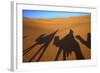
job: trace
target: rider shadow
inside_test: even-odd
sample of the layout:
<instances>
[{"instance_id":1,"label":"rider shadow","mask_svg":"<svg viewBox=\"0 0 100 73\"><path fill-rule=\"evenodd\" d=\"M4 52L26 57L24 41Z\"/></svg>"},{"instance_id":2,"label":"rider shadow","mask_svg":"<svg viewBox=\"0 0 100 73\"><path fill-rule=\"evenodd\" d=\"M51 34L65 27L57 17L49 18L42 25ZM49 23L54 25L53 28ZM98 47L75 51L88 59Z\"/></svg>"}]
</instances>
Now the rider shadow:
<instances>
[{"instance_id":1,"label":"rider shadow","mask_svg":"<svg viewBox=\"0 0 100 73\"><path fill-rule=\"evenodd\" d=\"M46 36L45 34L40 35L35 41L36 43L27 49L26 48L26 53L32 49L34 47L38 45L43 44L42 48L41 46L40 48L31 58L29 61L30 62L38 55L40 51L42 51L39 56L37 60L37 62L40 60L46 50L46 49L49 45L53 39L55 35L58 30Z\"/></svg>"},{"instance_id":2,"label":"rider shadow","mask_svg":"<svg viewBox=\"0 0 100 73\"><path fill-rule=\"evenodd\" d=\"M89 32L87 35L87 40L85 40L79 35L75 37L83 44L90 49L91 49L91 34Z\"/></svg>"},{"instance_id":3,"label":"rider shadow","mask_svg":"<svg viewBox=\"0 0 100 73\"><path fill-rule=\"evenodd\" d=\"M54 45L57 47L59 47L59 49L56 56L55 61L58 60L59 56L63 50L63 60L66 60L66 56L67 54L67 58L71 52L72 54L72 51L75 52L76 57L78 60L83 59L84 59L84 57L81 52L80 47L78 43L75 39L73 34L73 30L70 30L70 31L65 37L60 40L58 36L55 37L54 41Z\"/></svg>"}]
</instances>

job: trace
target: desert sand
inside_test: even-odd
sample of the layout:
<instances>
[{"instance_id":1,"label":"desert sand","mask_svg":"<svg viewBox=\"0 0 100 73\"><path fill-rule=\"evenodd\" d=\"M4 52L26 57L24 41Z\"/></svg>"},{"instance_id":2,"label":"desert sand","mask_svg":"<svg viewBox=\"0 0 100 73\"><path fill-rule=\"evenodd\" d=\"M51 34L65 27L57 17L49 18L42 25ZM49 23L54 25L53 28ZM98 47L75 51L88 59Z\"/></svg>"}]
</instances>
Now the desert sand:
<instances>
[{"instance_id":1,"label":"desert sand","mask_svg":"<svg viewBox=\"0 0 100 73\"><path fill-rule=\"evenodd\" d=\"M34 44L36 43L34 42L38 36L42 35L40 34L44 34L48 35L53 32L57 30L58 30L58 31L55 36L59 36L60 40L61 39L69 33L69 32L71 28L74 32L73 31L74 36L80 35L85 41L87 38L87 34L90 33L91 33L91 17L89 16L76 16L78 17L62 18L46 18L48 19L44 18L46 19L30 18L23 18L23 50L27 49L28 48ZM40 61L54 61L54 60L59 49L59 48L54 45L53 44L54 40L51 41L53 42L51 42L41 58ZM83 44L77 39L75 38L78 43L79 43L81 51L85 59L85 60L90 59L91 59L91 49L90 49ZM29 52L24 55L23 56L23 62L28 62L31 57L32 59L32 57L39 49L43 44L39 45L38 45L33 48ZM66 61L69 60L76 60L76 57L75 52L71 52L67 58L66 56ZM59 61L63 60L63 56L62 53L63 53L62 51L58 59ZM31 60L34 62L35 62L39 56L41 52L33 59Z\"/></svg>"}]
</instances>

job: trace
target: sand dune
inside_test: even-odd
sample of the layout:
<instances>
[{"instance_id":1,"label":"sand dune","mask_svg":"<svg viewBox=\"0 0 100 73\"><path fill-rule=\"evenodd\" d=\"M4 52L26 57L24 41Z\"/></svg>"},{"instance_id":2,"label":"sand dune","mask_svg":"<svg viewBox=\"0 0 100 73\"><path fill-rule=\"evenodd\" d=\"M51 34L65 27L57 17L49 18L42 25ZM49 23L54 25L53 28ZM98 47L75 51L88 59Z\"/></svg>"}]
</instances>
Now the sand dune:
<instances>
[{"instance_id":1,"label":"sand dune","mask_svg":"<svg viewBox=\"0 0 100 73\"><path fill-rule=\"evenodd\" d=\"M53 18L43 19L27 18L23 18L23 35L25 38L23 40L23 49L25 49L29 47L35 43L36 42L34 42L36 38L40 35L44 33L48 35L49 34L57 30L57 29L59 30L56 35L57 36L59 36L61 40L61 38L62 38L69 33L69 31L71 28L74 32L74 36L78 35L82 36L82 38L86 40L88 32L89 34L91 29L90 26L91 26L90 23L91 17L89 16L76 16L78 17L62 18ZM49 46L46 50L41 59L39 60L42 61L53 61L59 48L57 48L54 44L53 46L53 41L52 41ZM77 41L80 45L82 53L86 59L90 59L91 57L91 50L89 49L78 40L76 39ZM37 46L30 51L24 56L23 57L23 62L27 62L32 56L42 45L39 45ZM76 59L75 53L73 51L67 58L68 60L72 60ZM36 60L39 56L40 52L39 54L31 61L36 61ZM60 60L62 60L62 54L61 52L59 59Z\"/></svg>"}]
</instances>

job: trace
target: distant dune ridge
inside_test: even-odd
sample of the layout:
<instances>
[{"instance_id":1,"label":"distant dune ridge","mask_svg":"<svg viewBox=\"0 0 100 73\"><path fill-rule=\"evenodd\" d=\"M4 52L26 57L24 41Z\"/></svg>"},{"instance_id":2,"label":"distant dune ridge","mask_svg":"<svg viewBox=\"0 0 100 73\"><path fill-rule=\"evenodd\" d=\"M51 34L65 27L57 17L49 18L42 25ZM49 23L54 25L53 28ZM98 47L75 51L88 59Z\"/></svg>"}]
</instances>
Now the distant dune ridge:
<instances>
[{"instance_id":1,"label":"distant dune ridge","mask_svg":"<svg viewBox=\"0 0 100 73\"><path fill-rule=\"evenodd\" d=\"M76 17L64 18L46 18L48 19L44 18L45 19L39 18L23 18L23 50L24 50L31 46L36 42L33 42L37 39L36 38L42 34L44 34L48 35L53 32L57 30L57 29L59 30L56 34L55 36L59 36L60 39L67 35L69 32L71 28L73 31L74 36L80 35L85 41L87 38L87 34L90 33L91 33L91 16L74 16ZM56 56L58 49L57 47L53 45L54 40L51 41L53 42L51 42L41 58L40 61L54 61L54 59ZM90 59L91 57L91 49L89 49L77 39L75 38L79 44L81 49L81 51L83 55L85 58L86 59ZM29 60L32 56L32 55L36 53L43 44L36 46L26 54L23 57L23 62L28 62ZM76 58L75 52L71 52L73 53L70 53L68 57L65 58L68 60L75 60ZM33 62L36 61L40 54L40 53L32 60ZM58 60L63 60L62 51L61 53Z\"/></svg>"},{"instance_id":2,"label":"distant dune ridge","mask_svg":"<svg viewBox=\"0 0 100 73\"><path fill-rule=\"evenodd\" d=\"M34 24L35 23L35 24L42 24L42 26L48 26L51 25L54 26L55 23L55 26L58 26L58 25L63 25L63 24L76 24L77 23L78 24L78 23L87 23L87 22L90 22L90 16L78 16L78 17L70 17L70 18L48 18L47 20L45 17L44 19L38 19L38 18L25 18L23 20L24 23L30 23L30 24ZM36 25L32 25L32 26L36 26ZM47 25L47 24L49 24ZM26 24L27 25L27 24ZM38 26L38 25L37 25ZM40 25L39 26L40 26Z\"/></svg>"}]
</instances>

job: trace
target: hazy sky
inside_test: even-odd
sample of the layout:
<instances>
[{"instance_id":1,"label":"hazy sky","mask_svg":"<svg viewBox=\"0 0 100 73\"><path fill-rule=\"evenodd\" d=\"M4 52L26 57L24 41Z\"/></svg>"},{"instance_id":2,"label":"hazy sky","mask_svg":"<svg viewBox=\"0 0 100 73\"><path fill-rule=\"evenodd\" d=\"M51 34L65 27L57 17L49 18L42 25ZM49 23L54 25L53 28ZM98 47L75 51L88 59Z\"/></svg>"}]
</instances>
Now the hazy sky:
<instances>
[{"instance_id":1,"label":"hazy sky","mask_svg":"<svg viewBox=\"0 0 100 73\"><path fill-rule=\"evenodd\" d=\"M90 15L90 13L86 13L72 12L57 12L51 11L47 11L33 10L23 10L23 17L34 18L66 18L74 16L81 16Z\"/></svg>"}]
</instances>

